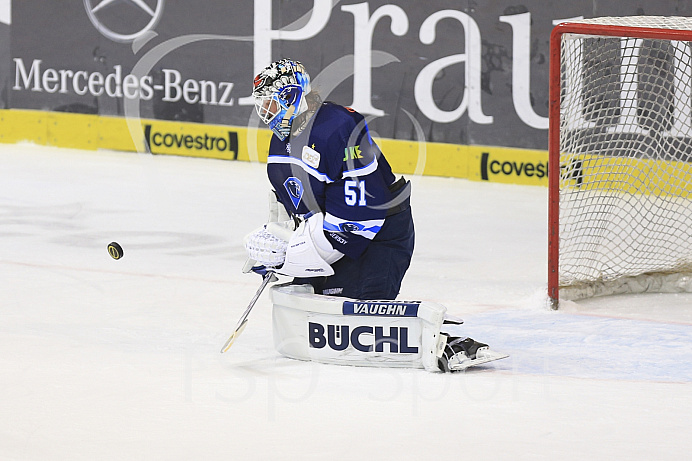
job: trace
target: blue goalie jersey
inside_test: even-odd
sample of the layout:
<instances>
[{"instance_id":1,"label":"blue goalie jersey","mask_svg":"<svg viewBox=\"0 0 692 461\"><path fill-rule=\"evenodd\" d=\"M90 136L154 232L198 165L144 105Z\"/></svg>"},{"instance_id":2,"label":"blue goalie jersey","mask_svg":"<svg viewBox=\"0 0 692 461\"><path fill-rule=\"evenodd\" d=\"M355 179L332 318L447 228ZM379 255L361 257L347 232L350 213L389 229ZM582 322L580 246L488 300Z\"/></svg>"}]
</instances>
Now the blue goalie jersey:
<instances>
[{"instance_id":1,"label":"blue goalie jersey","mask_svg":"<svg viewBox=\"0 0 692 461\"><path fill-rule=\"evenodd\" d=\"M290 214L303 215L313 212L324 212L324 232L333 247L353 259L358 258L382 228L385 218L395 210L403 190L397 190L395 178L387 161L370 135L364 117L351 109L325 101L311 119L305 129L297 135L291 135L283 141L273 135L270 145L267 169L269 179L281 202Z\"/></svg>"}]
</instances>

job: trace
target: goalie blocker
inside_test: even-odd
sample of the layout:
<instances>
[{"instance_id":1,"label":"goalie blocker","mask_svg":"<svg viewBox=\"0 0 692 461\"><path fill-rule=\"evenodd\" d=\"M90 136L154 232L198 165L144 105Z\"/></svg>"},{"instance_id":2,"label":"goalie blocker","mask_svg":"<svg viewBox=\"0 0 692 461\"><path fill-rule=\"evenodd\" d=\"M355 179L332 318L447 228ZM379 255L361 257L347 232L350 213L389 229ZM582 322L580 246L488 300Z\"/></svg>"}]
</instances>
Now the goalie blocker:
<instances>
[{"instance_id":1,"label":"goalie blocker","mask_svg":"<svg viewBox=\"0 0 692 461\"><path fill-rule=\"evenodd\" d=\"M363 301L340 297L333 297L314 294L312 285L295 285L285 284L272 286L271 295L273 306L273 331L275 347L281 354L290 358L332 364L361 366L423 368L429 371L457 371L475 365L507 357L492 351L486 345L467 338L453 338L440 331L445 320L446 307L436 303L415 301ZM449 323L462 323L452 319Z\"/></svg>"}]
</instances>

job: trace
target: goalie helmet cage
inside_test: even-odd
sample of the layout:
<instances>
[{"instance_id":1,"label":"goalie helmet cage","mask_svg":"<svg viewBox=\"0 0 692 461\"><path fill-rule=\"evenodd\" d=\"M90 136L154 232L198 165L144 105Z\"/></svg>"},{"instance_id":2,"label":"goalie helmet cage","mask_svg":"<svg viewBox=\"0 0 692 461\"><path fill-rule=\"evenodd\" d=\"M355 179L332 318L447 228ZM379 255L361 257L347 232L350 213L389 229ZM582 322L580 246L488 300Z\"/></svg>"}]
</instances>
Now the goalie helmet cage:
<instances>
[{"instance_id":1,"label":"goalie helmet cage","mask_svg":"<svg viewBox=\"0 0 692 461\"><path fill-rule=\"evenodd\" d=\"M551 34L550 79L548 254L548 295L553 309L557 309L559 299L576 299L601 295L638 292L692 292L692 18L643 16L597 18L565 22L556 26Z\"/></svg>"}]
</instances>

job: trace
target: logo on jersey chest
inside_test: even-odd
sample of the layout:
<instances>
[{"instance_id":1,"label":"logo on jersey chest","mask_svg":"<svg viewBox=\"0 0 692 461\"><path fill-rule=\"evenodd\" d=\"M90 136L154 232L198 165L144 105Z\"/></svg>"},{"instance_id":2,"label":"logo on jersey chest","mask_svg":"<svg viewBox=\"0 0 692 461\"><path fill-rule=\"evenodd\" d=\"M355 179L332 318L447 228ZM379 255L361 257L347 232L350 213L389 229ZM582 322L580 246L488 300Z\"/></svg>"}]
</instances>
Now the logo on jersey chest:
<instances>
[{"instance_id":1,"label":"logo on jersey chest","mask_svg":"<svg viewBox=\"0 0 692 461\"><path fill-rule=\"evenodd\" d=\"M312 147L305 145L302 150L302 158L303 162L315 169L319 168L320 158L320 153L314 149L314 142Z\"/></svg>"},{"instance_id":2,"label":"logo on jersey chest","mask_svg":"<svg viewBox=\"0 0 692 461\"><path fill-rule=\"evenodd\" d=\"M350 147L346 147L344 150L344 156L343 161L347 161L357 159L363 159L362 154L360 148L360 146L352 146Z\"/></svg>"},{"instance_id":3,"label":"logo on jersey chest","mask_svg":"<svg viewBox=\"0 0 692 461\"><path fill-rule=\"evenodd\" d=\"M301 180L295 177L290 177L283 183L296 210L302 198L304 192L304 188L302 184Z\"/></svg>"}]
</instances>

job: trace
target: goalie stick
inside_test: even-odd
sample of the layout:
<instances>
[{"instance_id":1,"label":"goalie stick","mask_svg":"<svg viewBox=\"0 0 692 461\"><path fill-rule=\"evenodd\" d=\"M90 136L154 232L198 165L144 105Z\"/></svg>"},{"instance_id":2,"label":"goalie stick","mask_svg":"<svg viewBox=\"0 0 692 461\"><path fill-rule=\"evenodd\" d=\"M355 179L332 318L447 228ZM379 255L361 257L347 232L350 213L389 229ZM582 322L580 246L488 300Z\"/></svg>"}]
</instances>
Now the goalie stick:
<instances>
[{"instance_id":1,"label":"goalie stick","mask_svg":"<svg viewBox=\"0 0 692 461\"><path fill-rule=\"evenodd\" d=\"M245 311L239 320L234 331L223 346L220 352L223 353L227 351L242 332L246 326L248 317L250 312L263 291L269 283L278 280L273 271L267 271L264 276L261 284Z\"/></svg>"}]
</instances>

